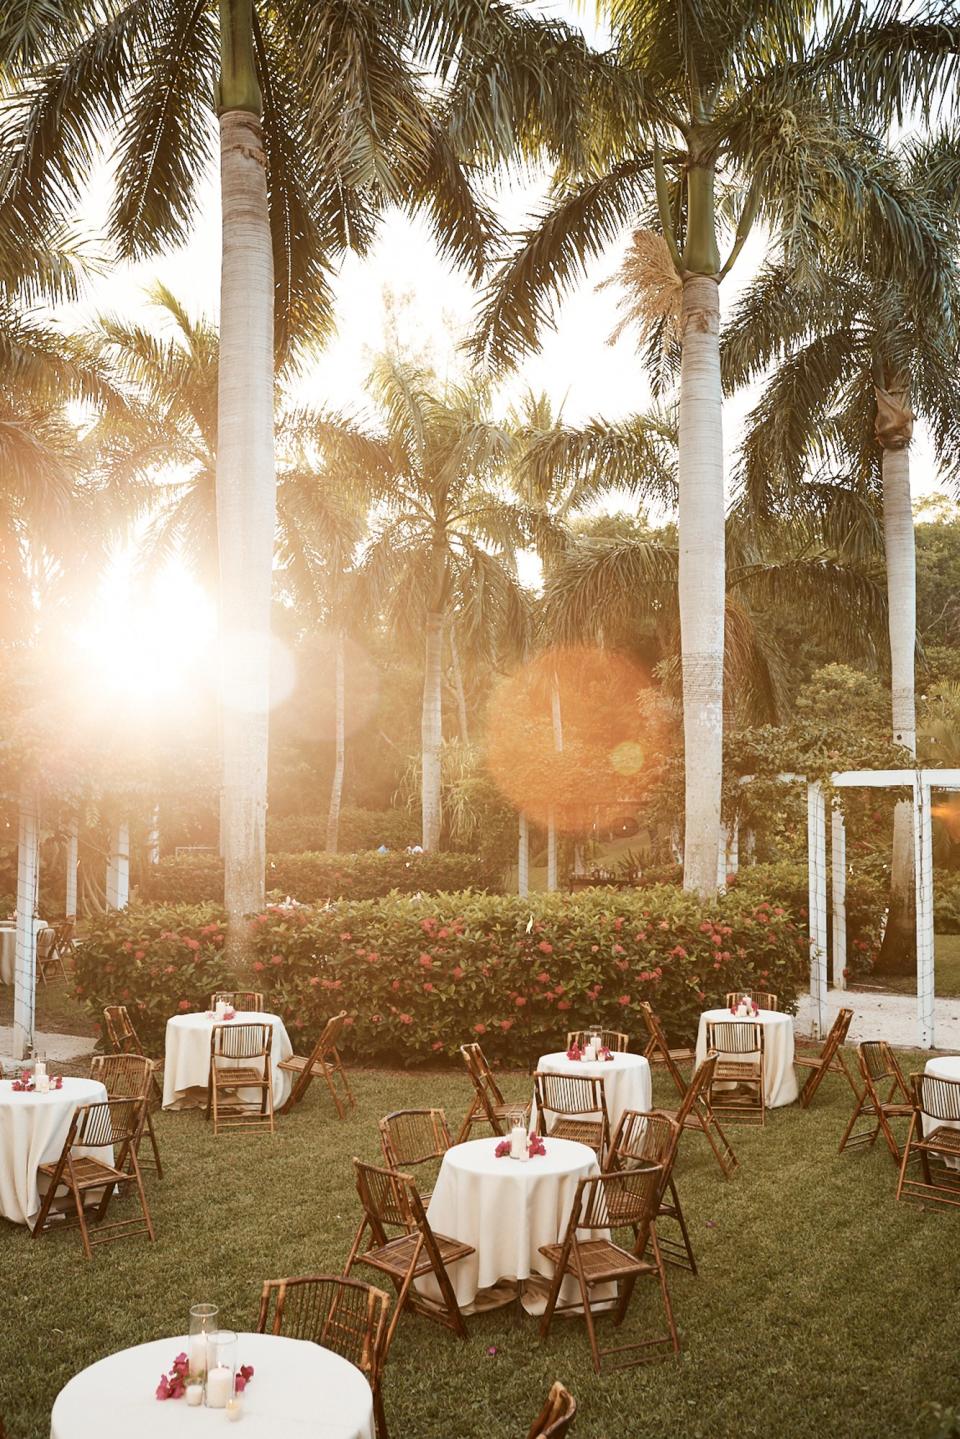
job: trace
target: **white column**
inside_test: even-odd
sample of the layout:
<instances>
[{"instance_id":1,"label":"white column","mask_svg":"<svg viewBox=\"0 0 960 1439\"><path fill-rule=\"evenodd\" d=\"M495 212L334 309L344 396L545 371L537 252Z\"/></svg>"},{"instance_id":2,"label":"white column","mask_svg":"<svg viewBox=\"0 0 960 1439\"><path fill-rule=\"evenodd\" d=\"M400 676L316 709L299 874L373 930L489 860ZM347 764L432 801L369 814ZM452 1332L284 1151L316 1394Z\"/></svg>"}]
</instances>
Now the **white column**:
<instances>
[{"instance_id":1,"label":"white column","mask_svg":"<svg viewBox=\"0 0 960 1439\"><path fill-rule=\"evenodd\" d=\"M808 894L810 937L810 994L814 1003L816 1037L822 1038L825 1032L825 1006L827 994L827 891L826 868L825 801L822 786L815 782L807 785L808 830L808 869L809 879Z\"/></svg>"},{"instance_id":2,"label":"white column","mask_svg":"<svg viewBox=\"0 0 960 1439\"><path fill-rule=\"evenodd\" d=\"M736 875L739 870L739 850L740 828L739 816L736 816L729 829L726 858L726 870L728 875Z\"/></svg>"},{"instance_id":3,"label":"white column","mask_svg":"<svg viewBox=\"0 0 960 1439\"><path fill-rule=\"evenodd\" d=\"M553 892L558 889L558 852L556 828L554 811L552 806L548 813L547 854L547 872L546 887L548 891Z\"/></svg>"},{"instance_id":4,"label":"white column","mask_svg":"<svg viewBox=\"0 0 960 1439\"><path fill-rule=\"evenodd\" d=\"M528 895L529 885L529 827L526 813L520 812L518 819L518 895L523 896Z\"/></svg>"},{"instance_id":5,"label":"white column","mask_svg":"<svg viewBox=\"0 0 960 1439\"><path fill-rule=\"evenodd\" d=\"M77 911L78 834L79 830L79 823L77 815L72 815L66 825L64 912L66 916L75 916Z\"/></svg>"},{"instance_id":6,"label":"white column","mask_svg":"<svg viewBox=\"0 0 960 1439\"><path fill-rule=\"evenodd\" d=\"M159 864L160 858L160 805L154 805L151 814L150 826L147 834L146 847L146 852L147 863L151 865Z\"/></svg>"},{"instance_id":7,"label":"white column","mask_svg":"<svg viewBox=\"0 0 960 1439\"><path fill-rule=\"evenodd\" d=\"M918 777L914 782L914 858L916 898L917 1013L919 1046L925 1050L935 1047L934 1028L935 998L935 940L934 927L931 792L929 784L922 783Z\"/></svg>"},{"instance_id":8,"label":"white column","mask_svg":"<svg viewBox=\"0 0 960 1439\"><path fill-rule=\"evenodd\" d=\"M116 824L111 831L110 852L107 863L106 882L106 904L109 909L122 909L127 906L129 895L129 829L128 822L124 820Z\"/></svg>"},{"instance_id":9,"label":"white column","mask_svg":"<svg viewBox=\"0 0 960 1439\"><path fill-rule=\"evenodd\" d=\"M39 869L39 825L36 795L28 792L21 797L19 811L16 950L15 957L14 1022L13 1054L15 1059L26 1059L34 1044L36 975L36 927L34 922L38 891Z\"/></svg>"},{"instance_id":10,"label":"white column","mask_svg":"<svg viewBox=\"0 0 960 1439\"><path fill-rule=\"evenodd\" d=\"M847 925L845 897L846 891L846 851L845 818L842 810L834 806L831 815L831 875L832 897L832 978L834 988L843 989L847 987L845 978Z\"/></svg>"},{"instance_id":11,"label":"white column","mask_svg":"<svg viewBox=\"0 0 960 1439\"><path fill-rule=\"evenodd\" d=\"M719 836L717 863L717 888L721 893L725 891L726 887L727 861L727 854L730 843L730 828L727 822L721 822Z\"/></svg>"}]
</instances>

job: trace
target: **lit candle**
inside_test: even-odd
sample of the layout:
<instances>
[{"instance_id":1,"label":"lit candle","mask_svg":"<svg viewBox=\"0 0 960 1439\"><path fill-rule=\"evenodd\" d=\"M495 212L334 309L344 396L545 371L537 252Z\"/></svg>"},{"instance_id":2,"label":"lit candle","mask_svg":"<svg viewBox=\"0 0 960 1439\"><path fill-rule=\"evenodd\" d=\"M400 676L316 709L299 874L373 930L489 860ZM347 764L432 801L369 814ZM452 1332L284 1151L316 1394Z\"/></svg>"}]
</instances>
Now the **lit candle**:
<instances>
[{"instance_id":1,"label":"lit candle","mask_svg":"<svg viewBox=\"0 0 960 1439\"><path fill-rule=\"evenodd\" d=\"M226 1403L226 1413L229 1420L234 1422L238 1420L242 1417L242 1405L239 1399L233 1398Z\"/></svg>"},{"instance_id":2,"label":"lit candle","mask_svg":"<svg viewBox=\"0 0 960 1439\"><path fill-rule=\"evenodd\" d=\"M225 1365L219 1365L210 1369L207 1375L206 1388L206 1401L207 1407L218 1408L225 1408L232 1396L233 1382L233 1371Z\"/></svg>"},{"instance_id":3,"label":"lit candle","mask_svg":"<svg viewBox=\"0 0 960 1439\"><path fill-rule=\"evenodd\" d=\"M205 1333L200 1332L190 1336L189 1345L189 1367L191 1375L205 1376L207 1368L207 1349Z\"/></svg>"},{"instance_id":4,"label":"lit candle","mask_svg":"<svg viewBox=\"0 0 960 1439\"><path fill-rule=\"evenodd\" d=\"M526 1133L523 1125L519 1124L514 1124L512 1128L510 1142L510 1157L514 1159L520 1159L526 1143Z\"/></svg>"},{"instance_id":5,"label":"lit candle","mask_svg":"<svg viewBox=\"0 0 960 1439\"><path fill-rule=\"evenodd\" d=\"M201 1383L194 1382L187 1385L185 1392L186 1404L191 1407L199 1406L202 1402L203 1396L203 1387Z\"/></svg>"},{"instance_id":6,"label":"lit candle","mask_svg":"<svg viewBox=\"0 0 960 1439\"><path fill-rule=\"evenodd\" d=\"M50 1076L45 1071L41 1072L35 1072L35 1087L37 1093L44 1094L49 1093L50 1087Z\"/></svg>"}]
</instances>

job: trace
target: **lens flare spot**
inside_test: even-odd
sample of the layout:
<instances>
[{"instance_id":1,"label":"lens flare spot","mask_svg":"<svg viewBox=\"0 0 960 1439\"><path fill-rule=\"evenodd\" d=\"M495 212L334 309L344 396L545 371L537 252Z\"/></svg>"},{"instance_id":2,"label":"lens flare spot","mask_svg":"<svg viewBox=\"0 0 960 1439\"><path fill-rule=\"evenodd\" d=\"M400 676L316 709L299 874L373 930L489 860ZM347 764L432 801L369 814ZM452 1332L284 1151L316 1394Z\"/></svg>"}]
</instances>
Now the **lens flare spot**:
<instances>
[{"instance_id":1,"label":"lens flare spot","mask_svg":"<svg viewBox=\"0 0 960 1439\"><path fill-rule=\"evenodd\" d=\"M644 749L637 741L625 740L616 745L610 755L610 765L616 773L625 776L632 776L640 773L644 766Z\"/></svg>"}]
</instances>

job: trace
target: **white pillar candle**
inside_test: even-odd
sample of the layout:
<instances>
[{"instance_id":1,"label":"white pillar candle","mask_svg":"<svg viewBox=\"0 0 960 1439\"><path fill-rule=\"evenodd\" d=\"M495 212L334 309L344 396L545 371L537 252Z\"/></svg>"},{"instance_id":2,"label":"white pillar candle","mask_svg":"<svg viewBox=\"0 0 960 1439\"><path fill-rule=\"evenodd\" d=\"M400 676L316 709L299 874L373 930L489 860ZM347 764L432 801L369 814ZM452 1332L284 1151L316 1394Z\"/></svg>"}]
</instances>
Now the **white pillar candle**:
<instances>
[{"instance_id":1,"label":"white pillar candle","mask_svg":"<svg viewBox=\"0 0 960 1439\"><path fill-rule=\"evenodd\" d=\"M49 1093L50 1087L50 1077L44 1072L39 1074L35 1074L35 1087L37 1093L44 1094Z\"/></svg>"},{"instance_id":2,"label":"white pillar candle","mask_svg":"<svg viewBox=\"0 0 960 1439\"><path fill-rule=\"evenodd\" d=\"M205 1333L200 1332L190 1336L188 1357L190 1374L202 1376L206 1374L207 1366L207 1346Z\"/></svg>"},{"instance_id":3,"label":"white pillar candle","mask_svg":"<svg viewBox=\"0 0 960 1439\"><path fill-rule=\"evenodd\" d=\"M240 1400L233 1398L226 1405L226 1412L228 1420L233 1421L238 1421L242 1416L242 1405Z\"/></svg>"},{"instance_id":4,"label":"white pillar candle","mask_svg":"<svg viewBox=\"0 0 960 1439\"><path fill-rule=\"evenodd\" d=\"M520 1159L526 1136L523 1127L515 1124L512 1128L510 1140L510 1157L514 1159Z\"/></svg>"},{"instance_id":5,"label":"white pillar candle","mask_svg":"<svg viewBox=\"0 0 960 1439\"><path fill-rule=\"evenodd\" d=\"M232 1370L226 1366L220 1365L210 1369L207 1375L206 1388L206 1399L207 1407L218 1408L225 1408L228 1401L232 1396L233 1376Z\"/></svg>"},{"instance_id":6,"label":"white pillar candle","mask_svg":"<svg viewBox=\"0 0 960 1439\"><path fill-rule=\"evenodd\" d=\"M44 1060L36 1060L34 1068L34 1074L36 1080L46 1075L46 1065Z\"/></svg>"},{"instance_id":7,"label":"white pillar candle","mask_svg":"<svg viewBox=\"0 0 960 1439\"><path fill-rule=\"evenodd\" d=\"M187 1406L194 1407L198 1406L202 1403L203 1395L203 1386L199 1383L191 1383L186 1386L185 1395Z\"/></svg>"}]
</instances>

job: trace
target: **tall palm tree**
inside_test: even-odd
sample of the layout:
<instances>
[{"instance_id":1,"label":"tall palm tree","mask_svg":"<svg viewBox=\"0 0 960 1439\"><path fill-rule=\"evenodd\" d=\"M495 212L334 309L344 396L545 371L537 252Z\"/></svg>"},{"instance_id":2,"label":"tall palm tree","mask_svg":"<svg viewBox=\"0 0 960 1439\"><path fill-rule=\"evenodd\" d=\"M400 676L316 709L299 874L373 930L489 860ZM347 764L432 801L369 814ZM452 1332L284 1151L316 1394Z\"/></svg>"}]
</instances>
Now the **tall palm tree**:
<instances>
[{"instance_id":1,"label":"tall palm tree","mask_svg":"<svg viewBox=\"0 0 960 1439\"><path fill-rule=\"evenodd\" d=\"M931 147L907 145L898 157L904 192L924 223L942 234L942 245L928 257L922 274L897 264L880 235L856 216L840 216L826 236L821 268L812 279L798 278L783 264L769 265L740 299L723 342L724 379L731 387L751 382L776 367L748 423L743 450L744 496L759 517L805 505L832 471L842 470L855 490L874 497L882 513L886 574L893 742L916 757L916 570L909 453L916 411L930 427L941 475L956 480L960 469L960 409L955 380L960 353L960 270L952 193L945 197L929 178L932 165L941 179L948 146L942 138ZM915 917L912 802L900 801L895 808L889 913L878 966L889 971L913 968Z\"/></svg>"},{"instance_id":2,"label":"tall palm tree","mask_svg":"<svg viewBox=\"0 0 960 1439\"><path fill-rule=\"evenodd\" d=\"M950 73L960 36L956 23L903 22L896 7L815 6L799 0L731 5L725 0L628 0L602 7L621 66L638 80L635 89L587 137L590 159L580 167L560 165L547 208L523 235L492 287L474 344L477 356L503 367L533 347L556 302L630 222L656 223L663 253L681 291L679 331L679 578L687 771L684 885L705 895L715 891L720 830L724 583L724 481L719 343L719 285L735 263L757 218L779 238L794 265L816 263L818 225L833 208L852 204L890 215L900 245L921 258L927 237L901 221L898 197L847 140L852 129L839 106L845 97L862 112L884 120L916 82L933 84ZM717 180L739 195L725 260L718 244L722 216ZM890 64L891 48L910 63Z\"/></svg>"}]
</instances>

